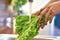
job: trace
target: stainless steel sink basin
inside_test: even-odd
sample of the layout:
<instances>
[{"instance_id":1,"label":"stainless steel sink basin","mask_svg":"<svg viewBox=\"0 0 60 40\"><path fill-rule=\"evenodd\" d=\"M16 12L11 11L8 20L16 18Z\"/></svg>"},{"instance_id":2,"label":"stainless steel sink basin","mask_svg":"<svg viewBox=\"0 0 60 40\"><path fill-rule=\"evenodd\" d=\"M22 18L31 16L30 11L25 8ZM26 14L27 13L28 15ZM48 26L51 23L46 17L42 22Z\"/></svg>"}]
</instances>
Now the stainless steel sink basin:
<instances>
[{"instance_id":1,"label":"stainless steel sink basin","mask_svg":"<svg viewBox=\"0 0 60 40\"><path fill-rule=\"evenodd\" d=\"M15 38L0 38L0 40L15 40Z\"/></svg>"},{"instance_id":2,"label":"stainless steel sink basin","mask_svg":"<svg viewBox=\"0 0 60 40\"><path fill-rule=\"evenodd\" d=\"M37 38L32 39L35 40L54 40L52 39L43 39L39 38L41 39Z\"/></svg>"},{"instance_id":3,"label":"stainless steel sink basin","mask_svg":"<svg viewBox=\"0 0 60 40\"><path fill-rule=\"evenodd\" d=\"M0 40L15 40L15 37L16 39L18 35L12 34L4 34L0 35ZM39 35L41 36L37 35L36 38L35 36L33 40L54 40L56 38L52 37L44 36Z\"/></svg>"},{"instance_id":4,"label":"stainless steel sink basin","mask_svg":"<svg viewBox=\"0 0 60 40\"><path fill-rule=\"evenodd\" d=\"M54 40L52 39L43 39L39 38L41 39L37 38L32 39L35 40ZM0 39L1 40L15 40L15 38L6 38L4 39Z\"/></svg>"},{"instance_id":5,"label":"stainless steel sink basin","mask_svg":"<svg viewBox=\"0 0 60 40\"><path fill-rule=\"evenodd\" d=\"M33 40L55 40L57 38L54 36L50 36L44 35L46 36L42 35L39 35L35 36Z\"/></svg>"},{"instance_id":6,"label":"stainless steel sink basin","mask_svg":"<svg viewBox=\"0 0 60 40\"><path fill-rule=\"evenodd\" d=\"M17 36L18 35L12 34L0 34L0 40L15 40L15 39Z\"/></svg>"},{"instance_id":7,"label":"stainless steel sink basin","mask_svg":"<svg viewBox=\"0 0 60 40\"><path fill-rule=\"evenodd\" d=\"M33 39L36 40L53 40L51 39Z\"/></svg>"}]
</instances>

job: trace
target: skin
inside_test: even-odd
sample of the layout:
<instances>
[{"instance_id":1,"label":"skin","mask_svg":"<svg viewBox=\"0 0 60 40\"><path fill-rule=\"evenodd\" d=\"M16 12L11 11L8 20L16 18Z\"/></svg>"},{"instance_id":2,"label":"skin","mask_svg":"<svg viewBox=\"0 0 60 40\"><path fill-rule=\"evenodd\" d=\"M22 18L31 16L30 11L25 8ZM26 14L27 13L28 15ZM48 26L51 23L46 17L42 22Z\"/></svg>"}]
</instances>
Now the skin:
<instances>
[{"instance_id":1,"label":"skin","mask_svg":"<svg viewBox=\"0 0 60 40\"><path fill-rule=\"evenodd\" d=\"M40 24L40 20L41 20L43 15L45 14L45 20L44 18L45 22L45 26L47 23L47 19L49 15L50 17L50 24L51 22L53 17L58 14L60 13L60 1L58 0L51 0L45 7L33 14L33 15L37 15L39 18L38 22L39 24L39 29L40 27L43 28L44 26L41 22Z\"/></svg>"}]
</instances>

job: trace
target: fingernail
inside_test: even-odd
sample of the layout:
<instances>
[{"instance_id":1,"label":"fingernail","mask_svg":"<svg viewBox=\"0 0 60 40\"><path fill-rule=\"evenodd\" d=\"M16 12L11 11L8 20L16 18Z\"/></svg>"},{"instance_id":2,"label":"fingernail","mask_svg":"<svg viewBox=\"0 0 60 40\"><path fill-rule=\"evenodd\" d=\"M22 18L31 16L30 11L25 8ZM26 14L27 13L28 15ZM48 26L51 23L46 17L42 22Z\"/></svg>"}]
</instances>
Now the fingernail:
<instances>
[{"instance_id":1,"label":"fingernail","mask_svg":"<svg viewBox=\"0 0 60 40\"><path fill-rule=\"evenodd\" d=\"M44 27L43 24L40 25L41 29L45 28Z\"/></svg>"},{"instance_id":2,"label":"fingernail","mask_svg":"<svg viewBox=\"0 0 60 40\"><path fill-rule=\"evenodd\" d=\"M44 23L44 25L47 25L47 23Z\"/></svg>"},{"instance_id":3,"label":"fingernail","mask_svg":"<svg viewBox=\"0 0 60 40\"><path fill-rule=\"evenodd\" d=\"M43 27L40 28L43 29Z\"/></svg>"}]
</instances>

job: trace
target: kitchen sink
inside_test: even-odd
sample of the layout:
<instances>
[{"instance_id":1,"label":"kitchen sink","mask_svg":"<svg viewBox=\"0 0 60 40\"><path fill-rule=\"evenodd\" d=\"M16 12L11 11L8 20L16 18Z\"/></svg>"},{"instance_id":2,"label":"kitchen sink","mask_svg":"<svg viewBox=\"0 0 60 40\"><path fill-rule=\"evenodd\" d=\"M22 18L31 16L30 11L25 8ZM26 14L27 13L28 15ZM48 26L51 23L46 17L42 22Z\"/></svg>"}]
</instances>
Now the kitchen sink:
<instances>
[{"instance_id":1,"label":"kitchen sink","mask_svg":"<svg viewBox=\"0 0 60 40\"><path fill-rule=\"evenodd\" d=\"M35 39L32 40L54 40L52 39L42 39L35 38Z\"/></svg>"},{"instance_id":2,"label":"kitchen sink","mask_svg":"<svg viewBox=\"0 0 60 40\"><path fill-rule=\"evenodd\" d=\"M19 35L11 34L0 34L0 40L15 40L15 38Z\"/></svg>"},{"instance_id":3,"label":"kitchen sink","mask_svg":"<svg viewBox=\"0 0 60 40\"><path fill-rule=\"evenodd\" d=\"M56 36L52 36L44 35L38 35L36 36L35 36L33 40L56 40Z\"/></svg>"},{"instance_id":4,"label":"kitchen sink","mask_svg":"<svg viewBox=\"0 0 60 40\"><path fill-rule=\"evenodd\" d=\"M15 40L15 37L16 39L18 35L14 34L0 34L0 40ZM53 40L57 38L53 37L45 36L38 35L32 39L35 40Z\"/></svg>"}]
</instances>

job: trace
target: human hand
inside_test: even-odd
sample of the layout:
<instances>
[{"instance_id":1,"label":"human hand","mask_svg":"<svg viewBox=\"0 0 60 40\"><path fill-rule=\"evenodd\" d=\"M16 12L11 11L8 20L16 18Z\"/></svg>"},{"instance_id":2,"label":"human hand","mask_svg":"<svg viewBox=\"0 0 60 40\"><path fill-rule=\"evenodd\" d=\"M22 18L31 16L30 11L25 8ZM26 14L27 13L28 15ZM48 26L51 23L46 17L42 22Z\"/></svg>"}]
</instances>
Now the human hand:
<instances>
[{"instance_id":1,"label":"human hand","mask_svg":"<svg viewBox=\"0 0 60 40\"><path fill-rule=\"evenodd\" d=\"M60 1L57 2L55 2L51 4L46 8L42 11L41 11L39 16L39 20L38 23L39 21L39 25L42 29L44 26L45 25L46 25L48 20L50 20L50 24L52 20L55 15L60 14ZM44 20L43 18L44 22L43 24L41 21L44 16Z\"/></svg>"}]
</instances>

